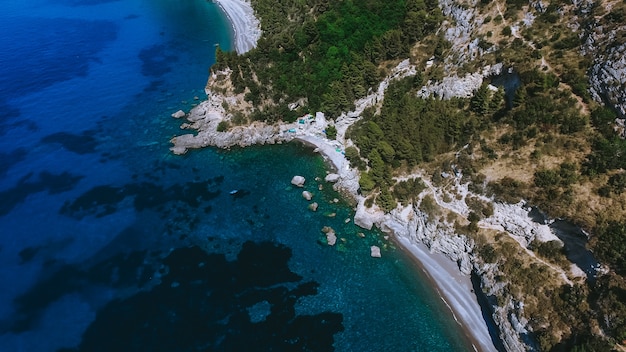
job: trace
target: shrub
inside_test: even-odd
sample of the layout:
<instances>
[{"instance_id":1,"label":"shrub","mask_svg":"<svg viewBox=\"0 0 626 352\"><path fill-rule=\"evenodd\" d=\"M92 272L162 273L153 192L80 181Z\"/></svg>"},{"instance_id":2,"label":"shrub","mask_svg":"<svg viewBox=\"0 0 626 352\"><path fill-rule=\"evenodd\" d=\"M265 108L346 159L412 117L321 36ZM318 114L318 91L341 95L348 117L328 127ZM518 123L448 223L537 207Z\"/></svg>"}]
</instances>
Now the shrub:
<instances>
[{"instance_id":1,"label":"shrub","mask_svg":"<svg viewBox=\"0 0 626 352\"><path fill-rule=\"evenodd\" d=\"M337 134L337 130L335 126L333 125L328 125L326 129L326 135L328 139L332 140L336 139Z\"/></svg>"},{"instance_id":2,"label":"shrub","mask_svg":"<svg viewBox=\"0 0 626 352\"><path fill-rule=\"evenodd\" d=\"M223 120L219 122L216 129L218 133L219 132L225 132L229 129L230 125L228 122L228 121Z\"/></svg>"}]
</instances>

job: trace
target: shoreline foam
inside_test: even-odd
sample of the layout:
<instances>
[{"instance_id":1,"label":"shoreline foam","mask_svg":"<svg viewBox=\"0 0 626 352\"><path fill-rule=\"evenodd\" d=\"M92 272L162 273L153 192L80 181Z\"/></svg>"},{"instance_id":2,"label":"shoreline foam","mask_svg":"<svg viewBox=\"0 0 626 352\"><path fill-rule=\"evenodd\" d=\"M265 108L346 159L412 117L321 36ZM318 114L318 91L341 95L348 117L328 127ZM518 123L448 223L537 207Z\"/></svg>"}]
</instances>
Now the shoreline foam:
<instances>
[{"instance_id":1,"label":"shoreline foam","mask_svg":"<svg viewBox=\"0 0 626 352\"><path fill-rule=\"evenodd\" d=\"M214 0L226 15L231 25L233 32L233 41L235 45L235 49L239 55L247 52L256 47L256 44L261 35L260 22L256 17L249 1L243 0Z\"/></svg>"}]
</instances>

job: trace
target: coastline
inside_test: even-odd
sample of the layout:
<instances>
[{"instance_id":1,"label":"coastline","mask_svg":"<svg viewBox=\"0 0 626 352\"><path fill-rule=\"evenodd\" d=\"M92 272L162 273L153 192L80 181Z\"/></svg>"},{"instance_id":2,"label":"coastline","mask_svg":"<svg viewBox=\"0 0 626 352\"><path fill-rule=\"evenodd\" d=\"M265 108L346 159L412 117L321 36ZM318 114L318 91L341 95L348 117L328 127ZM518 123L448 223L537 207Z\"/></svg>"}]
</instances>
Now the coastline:
<instances>
[{"instance_id":1,"label":"coastline","mask_svg":"<svg viewBox=\"0 0 626 352\"><path fill-rule=\"evenodd\" d=\"M454 261L440 253L432 253L416 238L402 233L407 231L401 228L397 231L389 226L388 221L396 221L391 217L381 213L360 208L363 204L363 197L358 194L358 171L351 169L348 161L340 151L343 144L335 140L331 141L322 136L322 131L325 125L323 116L316 116L317 120L313 123L305 124L294 123L271 126L257 122L247 126L237 126L226 132L216 132L216 126L228 116L223 110L220 96L210 93L209 100L205 101L192 110L185 118L194 123L185 127L200 131L197 135L185 134L171 139L174 146L170 149L176 154L183 154L189 149L211 146L216 146L220 148L281 143L296 140L309 146L319 152L331 167L329 171L333 171L340 175L335 187L359 203L355 217L355 223L365 227L374 224L390 233L407 255L415 260L415 264L430 277L437 291L476 350L481 351L496 351L486 321L483 317L481 307L473 290L470 276L463 273ZM397 223L401 227L407 225Z\"/></svg>"},{"instance_id":2,"label":"coastline","mask_svg":"<svg viewBox=\"0 0 626 352\"><path fill-rule=\"evenodd\" d=\"M485 320L482 315L482 309L474 292L470 276L462 273L454 262L441 253L431 253L423 243L416 244L407 238L393 232L392 238L414 263L426 275L433 285L441 299L451 312L453 317L465 335L476 351L496 351ZM343 155L334 151L324 140L310 136L306 138L299 136L294 139L311 147L321 154L326 161L343 177L342 170L349 170L349 164ZM341 155L342 162L337 163L338 158L334 154Z\"/></svg>"},{"instance_id":3,"label":"coastline","mask_svg":"<svg viewBox=\"0 0 626 352\"><path fill-rule=\"evenodd\" d=\"M334 186L363 205L362 197L357 192L359 188L359 172L350 168L350 164L343 153L347 145L340 142L348 126L355 122L359 115L358 110L336 121L339 133L339 141L326 139L323 131L328 123L322 114L316 114L315 120L305 124L297 123L272 125L256 122L247 126L236 126L225 132L216 132L218 122L230 119L222 104L223 100L235 105L242 97L215 94L207 88L208 99L193 109L185 116L187 121L181 128L195 130L198 134L186 134L175 137L170 141L175 145L170 150L175 154L183 154L189 149L216 146L220 148L280 143L296 140L309 146L319 152L328 163L330 172L336 172L339 176L339 181ZM462 273L454 261L440 253L432 253L418 240L407 237L396 231L389 230L394 240L399 246L430 279L441 298L448 307L466 337L477 351L496 351L486 322L482 315L481 307L473 290L470 276ZM247 0L214 0L227 16L234 31L235 49L241 54L253 48L260 34L259 22L254 16L254 12ZM381 84L378 91L363 99L363 106L377 102L391 80L411 73L412 67L407 61L400 64L394 74ZM376 224L379 229L385 219L383 214L373 214L365 211L366 223ZM209 87L212 79L223 73L215 72L209 80Z\"/></svg>"},{"instance_id":4,"label":"coastline","mask_svg":"<svg viewBox=\"0 0 626 352\"><path fill-rule=\"evenodd\" d=\"M233 31L233 40L235 48L238 54L243 54L249 51L255 47L257 42L261 35L260 22L255 16L249 0L213 0L226 15Z\"/></svg>"}]
</instances>

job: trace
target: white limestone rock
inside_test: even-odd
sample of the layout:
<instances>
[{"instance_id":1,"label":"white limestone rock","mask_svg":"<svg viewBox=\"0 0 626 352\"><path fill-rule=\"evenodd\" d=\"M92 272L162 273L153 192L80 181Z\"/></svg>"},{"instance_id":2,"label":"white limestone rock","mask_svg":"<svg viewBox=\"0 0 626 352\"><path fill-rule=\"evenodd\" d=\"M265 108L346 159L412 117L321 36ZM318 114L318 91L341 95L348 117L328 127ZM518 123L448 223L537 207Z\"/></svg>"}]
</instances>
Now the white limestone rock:
<instances>
[{"instance_id":1,"label":"white limestone rock","mask_svg":"<svg viewBox=\"0 0 626 352\"><path fill-rule=\"evenodd\" d=\"M319 206L317 202L315 202L311 203L308 207L308 209L314 212L316 212Z\"/></svg>"},{"instance_id":2,"label":"white limestone rock","mask_svg":"<svg viewBox=\"0 0 626 352\"><path fill-rule=\"evenodd\" d=\"M312 193L311 193L308 191L303 191L302 193L302 197L308 201L310 201L313 197Z\"/></svg>"},{"instance_id":3,"label":"white limestone rock","mask_svg":"<svg viewBox=\"0 0 626 352\"><path fill-rule=\"evenodd\" d=\"M374 245L370 247L370 253L371 257L376 258L381 258L381 251L379 247Z\"/></svg>"},{"instance_id":4,"label":"white limestone rock","mask_svg":"<svg viewBox=\"0 0 626 352\"><path fill-rule=\"evenodd\" d=\"M331 227L325 226L324 227L322 230L326 235L327 244L331 246L333 246L336 244L337 238L335 231Z\"/></svg>"},{"instance_id":5,"label":"white limestone rock","mask_svg":"<svg viewBox=\"0 0 626 352\"><path fill-rule=\"evenodd\" d=\"M171 116L174 118L178 119L184 117L186 116L184 115L186 115L184 111L180 110L178 110L178 111L172 114Z\"/></svg>"},{"instance_id":6,"label":"white limestone rock","mask_svg":"<svg viewBox=\"0 0 626 352\"><path fill-rule=\"evenodd\" d=\"M325 177L325 181L328 182L333 183L337 182L340 178L340 175L339 175L335 173L330 173Z\"/></svg>"},{"instance_id":7,"label":"white limestone rock","mask_svg":"<svg viewBox=\"0 0 626 352\"><path fill-rule=\"evenodd\" d=\"M297 175L293 177L291 181L291 184L297 187L303 187L306 180L304 180L306 179L302 176Z\"/></svg>"}]
</instances>

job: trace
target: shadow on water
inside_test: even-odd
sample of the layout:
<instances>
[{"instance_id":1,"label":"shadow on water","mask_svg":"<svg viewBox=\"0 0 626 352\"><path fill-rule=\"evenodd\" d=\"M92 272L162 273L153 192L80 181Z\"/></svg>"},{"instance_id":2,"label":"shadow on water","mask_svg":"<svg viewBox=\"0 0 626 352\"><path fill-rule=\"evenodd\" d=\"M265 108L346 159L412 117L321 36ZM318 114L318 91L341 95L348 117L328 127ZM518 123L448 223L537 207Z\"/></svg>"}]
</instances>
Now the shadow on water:
<instances>
[{"instance_id":1,"label":"shadow on water","mask_svg":"<svg viewBox=\"0 0 626 352\"><path fill-rule=\"evenodd\" d=\"M482 315L485 321L488 328L489 334L492 342L497 351L502 352L506 351L506 349L500 338L500 332L495 321L492 316L492 310L491 308L493 304L490 302L490 298L483 293L478 275L472 272L471 276L471 280L473 288L474 293L476 294L477 300L480 306ZM493 297L492 300L496 300Z\"/></svg>"},{"instance_id":2,"label":"shadow on water","mask_svg":"<svg viewBox=\"0 0 626 352\"><path fill-rule=\"evenodd\" d=\"M518 73L511 69L507 69L509 70L505 70L500 74L492 77L490 84L497 87L503 87L505 91L505 97L507 109L512 108L513 102L515 95L516 90L520 87L522 83Z\"/></svg>"},{"instance_id":3,"label":"shadow on water","mask_svg":"<svg viewBox=\"0 0 626 352\"><path fill-rule=\"evenodd\" d=\"M565 254L567 258L585 272L588 281L592 284L595 282L599 263L590 250L586 246L588 239L585 233L578 227L564 220L556 220L549 226L555 234L564 244Z\"/></svg>"},{"instance_id":4,"label":"shadow on water","mask_svg":"<svg viewBox=\"0 0 626 352\"><path fill-rule=\"evenodd\" d=\"M32 172L20 179L14 187L0 192L0 199L3 199L0 203L0 216L8 214L14 207L23 202L29 195L37 193L47 191L48 194L58 194L72 190L85 176L76 175L66 172L59 174L53 174L43 170L39 175L37 180L32 180Z\"/></svg>"},{"instance_id":5,"label":"shadow on water","mask_svg":"<svg viewBox=\"0 0 626 352\"><path fill-rule=\"evenodd\" d=\"M552 231L564 244L563 249L567 259L579 267L586 275L589 283L594 284L596 277L599 263L591 251L586 247L588 240L587 235L577 226L565 220L555 220L548 225ZM535 207L532 208L528 215L533 221L543 225L550 223L545 214Z\"/></svg>"}]
</instances>

